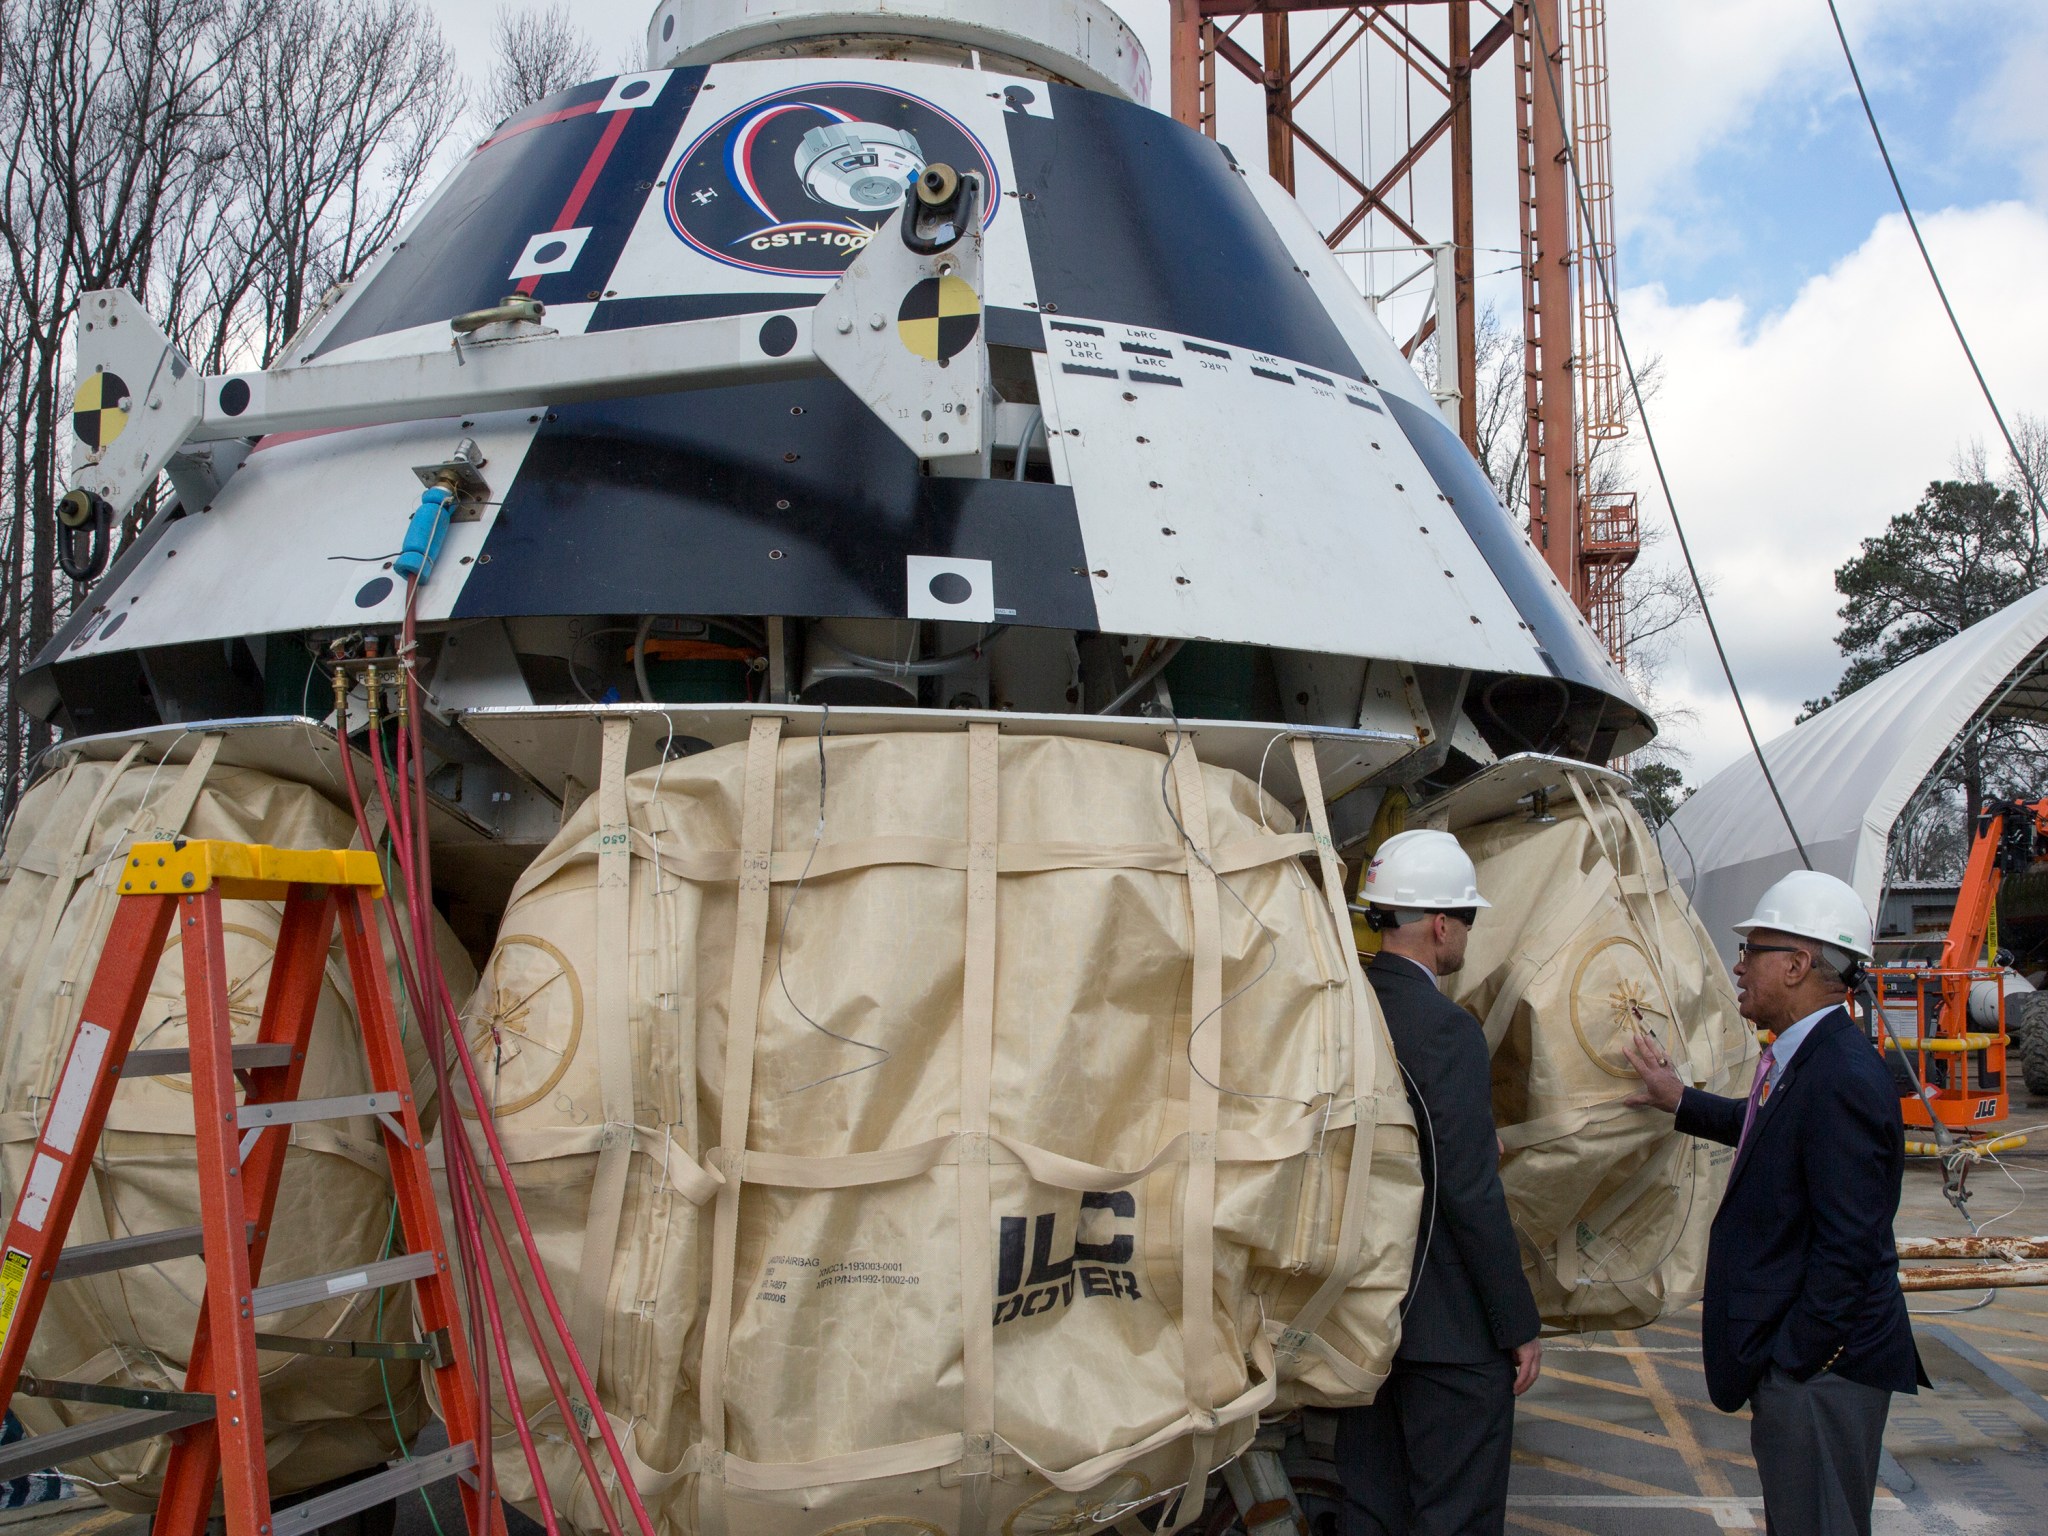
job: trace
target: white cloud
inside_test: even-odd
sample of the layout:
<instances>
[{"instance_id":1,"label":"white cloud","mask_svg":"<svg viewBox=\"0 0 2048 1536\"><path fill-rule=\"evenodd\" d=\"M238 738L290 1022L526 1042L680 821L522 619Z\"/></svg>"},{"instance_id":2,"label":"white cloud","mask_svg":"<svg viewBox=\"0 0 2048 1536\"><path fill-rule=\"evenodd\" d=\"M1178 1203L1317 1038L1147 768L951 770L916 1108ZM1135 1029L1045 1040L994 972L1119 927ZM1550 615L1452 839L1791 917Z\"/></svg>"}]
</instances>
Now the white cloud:
<instances>
[{"instance_id":1,"label":"white cloud","mask_svg":"<svg viewBox=\"0 0 2048 1536\"><path fill-rule=\"evenodd\" d=\"M2036 11L2031 15L2031 32L2021 29L2010 36L1999 66L1982 90L1961 108L1960 119L1971 127L1970 142L1983 149L2010 157L2022 170L2034 199L2048 205L2048 93L2041 88L2048 75L2048 16Z\"/></svg>"},{"instance_id":2,"label":"white cloud","mask_svg":"<svg viewBox=\"0 0 2048 1536\"><path fill-rule=\"evenodd\" d=\"M1714 611L1762 737L1788 728L1801 701L1831 687L1840 672L1832 570L1893 515L1910 509L1929 480L1948 475L1958 448L1996 433L1942 314L1901 218L1890 216L1827 273L1808 281L1784 311L1757 318L1735 299L1674 306L1655 286L1624 295L1624 316L1637 356L1661 355L1664 384L1650 415L1699 563L1714 584ZM1924 216L1922 228L2005 413L2048 414L2048 290L2037 278L2048 261L2048 214L2010 203ZM1694 624L1672 660L1661 688L1700 717L1681 741L1701 779L1747 750L1703 628ZM1647 461L1640 466L1646 522L1664 517ZM1668 539L1660 556L1677 558Z\"/></svg>"},{"instance_id":3,"label":"white cloud","mask_svg":"<svg viewBox=\"0 0 2048 1536\"><path fill-rule=\"evenodd\" d=\"M1767 91L1791 71L1813 66L1823 46L1835 46L1821 5L1786 6L1781 0L1727 0L1712 6L1675 5L1659 0L1619 0L1609 7L1610 52L1615 62L1610 83L1618 179L1640 203L1648 205L1704 151L1743 125ZM1860 21L1880 6L1902 0L1871 0L1853 8L1845 20Z\"/></svg>"},{"instance_id":4,"label":"white cloud","mask_svg":"<svg viewBox=\"0 0 2048 1536\"><path fill-rule=\"evenodd\" d=\"M1766 107L1790 99L1812 106L1851 95L1853 87L1824 4L1769 0L1726 0L1714 5L1676 5L1664 0L1615 0L1608 6L1617 209L1625 228L1694 244L1713 229L1694 215L1713 189L1698 187L1693 172L1704 154L1745 137ZM1975 103L1932 103L1937 118L1956 108L1956 119L1984 150L2035 166L2041 188L2048 192L2048 157L2040 147L2048 131L2048 109L2039 87L2048 59L2048 22L2035 0L1956 0L1936 8L1909 0L1840 0L1842 15L1866 85L1879 100L1880 117L1893 137L1926 104L1914 97L1914 86L1933 56L1982 51L2002 60L1996 76ZM1784 142L1781 115L1771 153L1796 154L1797 144ZM1739 240L1739 232L1721 231L1721 239Z\"/></svg>"}]
</instances>

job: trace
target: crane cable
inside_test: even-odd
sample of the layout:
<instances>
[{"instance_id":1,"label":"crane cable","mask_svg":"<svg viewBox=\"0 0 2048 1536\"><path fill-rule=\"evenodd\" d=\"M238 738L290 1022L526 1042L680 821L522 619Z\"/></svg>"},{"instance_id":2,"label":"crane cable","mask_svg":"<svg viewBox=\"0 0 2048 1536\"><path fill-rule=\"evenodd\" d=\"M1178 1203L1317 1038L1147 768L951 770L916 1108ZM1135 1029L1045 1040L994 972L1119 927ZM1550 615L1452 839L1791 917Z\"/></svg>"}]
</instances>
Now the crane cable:
<instances>
[{"instance_id":1,"label":"crane cable","mask_svg":"<svg viewBox=\"0 0 2048 1536\"><path fill-rule=\"evenodd\" d=\"M1648 412L1620 322L1617 299L1608 265L1596 259L1589 263L1597 273L1645 442L1705 624L1753 753L1772 798L1803 865L1810 870L1813 865L1767 761L1715 622L1650 424ZM1581 228L1592 228L1574 137L1565 115L1562 83L1536 6L1527 8L1538 54L1542 59L1566 155L1566 161Z\"/></svg>"},{"instance_id":2,"label":"crane cable","mask_svg":"<svg viewBox=\"0 0 2048 1536\"><path fill-rule=\"evenodd\" d=\"M1927 245L1877 119L1835 0L1824 0L1860 103L1888 178L1924 266L1951 329L2006 446L2013 465L2031 501L2035 519L2045 514L2041 494L2027 461L2023 457L1957 315ZM1940 1143L1944 1144L1944 1192L1974 1232L1980 1229L1965 1207L1961 1174L1966 1172L1958 1153L1947 1151L1955 1139L1944 1135L1945 1129L1915 1071L1914 1080ZM1944 771L1972 732L1967 727L1937 767L1936 775ZM1981 712L1974 727L1988 722L1993 711L2022 679L2017 675L1990 709Z\"/></svg>"}]
</instances>

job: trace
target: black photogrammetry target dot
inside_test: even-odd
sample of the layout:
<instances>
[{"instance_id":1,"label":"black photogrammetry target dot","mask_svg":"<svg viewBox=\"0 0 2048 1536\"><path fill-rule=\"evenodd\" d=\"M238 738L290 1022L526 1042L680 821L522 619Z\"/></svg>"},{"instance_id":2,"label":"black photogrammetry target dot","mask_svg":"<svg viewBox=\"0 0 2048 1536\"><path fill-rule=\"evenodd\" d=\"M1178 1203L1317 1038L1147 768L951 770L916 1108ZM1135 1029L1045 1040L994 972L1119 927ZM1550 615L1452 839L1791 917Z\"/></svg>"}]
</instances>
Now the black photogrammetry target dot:
<instances>
[{"instance_id":1,"label":"black photogrammetry target dot","mask_svg":"<svg viewBox=\"0 0 2048 1536\"><path fill-rule=\"evenodd\" d=\"M794 320L785 315L776 315L764 322L759 333L759 344L766 355L779 357L788 354L798 341L798 329Z\"/></svg>"}]
</instances>

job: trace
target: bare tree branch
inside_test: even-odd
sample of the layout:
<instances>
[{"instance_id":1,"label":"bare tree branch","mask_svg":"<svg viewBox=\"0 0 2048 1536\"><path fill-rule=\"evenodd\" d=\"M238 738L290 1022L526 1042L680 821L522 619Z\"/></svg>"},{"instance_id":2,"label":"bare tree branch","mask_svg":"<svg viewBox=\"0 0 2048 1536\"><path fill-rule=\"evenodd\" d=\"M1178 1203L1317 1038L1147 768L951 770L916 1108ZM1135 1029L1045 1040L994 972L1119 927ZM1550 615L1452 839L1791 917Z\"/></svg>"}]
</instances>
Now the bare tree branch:
<instances>
[{"instance_id":1,"label":"bare tree branch","mask_svg":"<svg viewBox=\"0 0 2048 1536\"><path fill-rule=\"evenodd\" d=\"M495 15L492 36L495 58L478 102L486 122L495 125L519 111L596 75L598 54L595 44L572 19L567 6L558 1L517 11L502 6Z\"/></svg>"},{"instance_id":2,"label":"bare tree branch","mask_svg":"<svg viewBox=\"0 0 2048 1536\"><path fill-rule=\"evenodd\" d=\"M465 107L451 54L421 0L0 0L0 520L0 804L11 805L28 766L53 738L51 724L23 708L22 675L84 592L56 575L50 505L70 474L71 337L83 293L118 285L134 290L201 367L269 362L325 288L352 279L396 233ZM121 532L130 539L159 503L153 492Z\"/></svg>"}]
</instances>

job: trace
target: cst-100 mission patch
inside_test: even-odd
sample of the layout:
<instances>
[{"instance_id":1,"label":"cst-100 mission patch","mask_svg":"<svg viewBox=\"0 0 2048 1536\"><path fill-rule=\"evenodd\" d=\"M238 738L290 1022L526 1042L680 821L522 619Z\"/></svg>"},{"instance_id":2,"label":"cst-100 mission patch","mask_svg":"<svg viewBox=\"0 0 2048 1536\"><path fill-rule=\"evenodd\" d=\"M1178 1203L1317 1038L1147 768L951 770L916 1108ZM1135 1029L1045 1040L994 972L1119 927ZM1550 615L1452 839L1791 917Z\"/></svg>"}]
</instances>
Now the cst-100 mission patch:
<instances>
[{"instance_id":1,"label":"cst-100 mission patch","mask_svg":"<svg viewBox=\"0 0 2048 1536\"><path fill-rule=\"evenodd\" d=\"M667 218L676 235L703 254L733 266L773 275L836 278L879 226L896 216L909 187L930 162L981 172L987 192L983 225L993 221L1001 207L1001 190L992 161L979 140L954 117L919 97L862 83L827 83L793 88L751 101L717 122L687 148L668 179Z\"/></svg>"}]
</instances>

